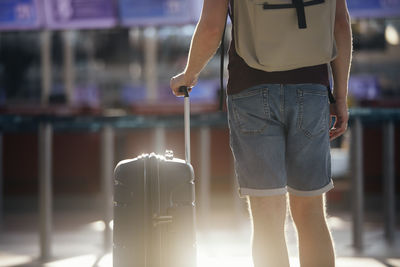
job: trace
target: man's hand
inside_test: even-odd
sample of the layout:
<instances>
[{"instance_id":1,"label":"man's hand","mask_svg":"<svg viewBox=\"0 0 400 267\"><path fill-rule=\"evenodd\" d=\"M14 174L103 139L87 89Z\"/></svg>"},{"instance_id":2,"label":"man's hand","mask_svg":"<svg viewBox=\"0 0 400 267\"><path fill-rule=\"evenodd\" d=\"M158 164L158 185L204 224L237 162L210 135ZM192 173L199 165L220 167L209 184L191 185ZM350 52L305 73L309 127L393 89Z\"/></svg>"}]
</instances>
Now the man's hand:
<instances>
[{"instance_id":1,"label":"man's hand","mask_svg":"<svg viewBox=\"0 0 400 267\"><path fill-rule=\"evenodd\" d=\"M337 100L336 103L330 105L330 118L334 117L336 118L335 122L333 126L330 130L329 132L330 138L331 141L336 138L340 136L346 131L348 123L348 109L347 105L346 100Z\"/></svg>"},{"instance_id":2,"label":"man's hand","mask_svg":"<svg viewBox=\"0 0 400 267\"><path fill-rule=\"evenodd\" d=\"M179 86L185 86L190 88L194 86L201 71L212 57L214 55L220 44L222 35L224 29L228 8L229 0L203 0L203 6L201 15L192 38L188 59L184 72L172 78L170 84L173 93L177 96L183 96L183 93L179 92Z\"/></svg>"},{"instance_id":3,"label":"man's hand","mask_svg":"<svg viewBox=\"0 0 400 267\"><path fill-rule=\"evenodd\" d=\"M183 86L189 87L189 92L190 92L192 87L194 87L197 82L197 77L188 77L188 75L187 74L183 72L183 73L177 75L171 78L170 82L170 86L174 95L177 96L184 96L184 92L180 92L179 89L182 85Z\"/></svg>"}]
</instances>

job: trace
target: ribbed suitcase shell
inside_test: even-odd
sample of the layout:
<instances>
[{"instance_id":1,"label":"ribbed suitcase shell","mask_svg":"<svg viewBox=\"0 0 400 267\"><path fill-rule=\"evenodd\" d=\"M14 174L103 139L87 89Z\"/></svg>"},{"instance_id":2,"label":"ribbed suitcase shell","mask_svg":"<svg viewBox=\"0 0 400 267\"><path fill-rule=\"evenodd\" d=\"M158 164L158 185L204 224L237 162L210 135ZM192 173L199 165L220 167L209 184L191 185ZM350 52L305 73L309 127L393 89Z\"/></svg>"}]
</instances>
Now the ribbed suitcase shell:
<instances>
[{"instance_id":1,"label":"ribbed suitcase shell","mask_svg":"<svg viewBox=\"0 0 400 267\"><path fill-rule=\"evenodd\" d=\"M113 254L113 267L196 267L195 218L195 200L194 173L191 165L182 160L163 156L152 153L142 155L134 159L121 161L115 169L114 198Z\"/></svg>"}]
</instances>

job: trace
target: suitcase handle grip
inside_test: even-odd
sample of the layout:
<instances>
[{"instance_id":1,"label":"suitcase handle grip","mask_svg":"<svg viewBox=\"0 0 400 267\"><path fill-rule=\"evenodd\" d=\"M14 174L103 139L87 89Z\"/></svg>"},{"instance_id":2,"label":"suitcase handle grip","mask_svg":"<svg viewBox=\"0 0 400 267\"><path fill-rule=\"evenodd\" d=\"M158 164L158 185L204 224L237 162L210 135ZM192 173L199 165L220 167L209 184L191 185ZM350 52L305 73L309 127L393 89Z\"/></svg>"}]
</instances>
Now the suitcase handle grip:
<instances>
[{"instance_id":1,"label":"suitcase handle grip","mask_svg":"<svg viewBox=\"0 0 400 267\"><path fill-rule=\"evenodd\" d=\"M184 93L184 97L189 97L189 87L185 86L181 86L180 88L179 86L179 90L178 88L179 92L180 92Z\"/></svg>"},{"instance_id":2,"label":"suitcase handle grip","mask_svg":"<svg viewBox=\"0 0 400 267\"><path fill-rule=\"evenodd\" d=\"M191 154L190 149L190 108L189 91L189 87L185 86L181 86L179 89L180 92L184 92L185 93L184 98L184 120L185 150L185 157L186 163L190 164L191 163L191 159L190 154Z\"/></svg>"}]
</instances>

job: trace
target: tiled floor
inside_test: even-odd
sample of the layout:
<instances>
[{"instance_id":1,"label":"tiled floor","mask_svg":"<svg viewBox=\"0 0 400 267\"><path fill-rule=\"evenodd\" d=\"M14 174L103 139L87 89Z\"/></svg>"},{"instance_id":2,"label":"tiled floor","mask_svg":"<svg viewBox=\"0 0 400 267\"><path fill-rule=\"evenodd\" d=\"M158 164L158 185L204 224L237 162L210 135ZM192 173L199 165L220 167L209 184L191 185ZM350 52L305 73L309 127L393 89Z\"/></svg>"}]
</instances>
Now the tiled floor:
<instances>
[{"instance_id":1,"label":"tiled floor","mask_svg":"<svg viewBox=\"0 0 400 267\"><path fill-rule=\"evenodd\" d=\"M112 258L110 253L102 254L102 233L104 226L100 220L98 212L85 210L81 211L71 210L55 212L53 221L54 229L52 252L54 258L49 262L42 264L38 262L39 249L38 245L39 239L36 231L38 219L36 213L22 213L6 214L4 226L0 236L0 267L9 267L13 266L26 267L36 267L40 266L49 267L112 267ZM197 235L198 247L198 267L214 267L218 266L243 267L252 267L251 258L250 236L251 232L250 223L245 210L235 216L227 209L211 214L207 224L200 225ZM351 245L351 227L350 214L345 212L331 213L328 221L335 243L338 267L353 267L358 266L363 267L400 266L400 232L398 228L395 244L388 245L383 238L383 231L380 223L365 223L365 232L364 236L365 248L362 252L355 251ZM295 231L289 216L286 226L286 234L289 253L291 257L291 266L299 266Z\"/></svg>"}]
</instances>

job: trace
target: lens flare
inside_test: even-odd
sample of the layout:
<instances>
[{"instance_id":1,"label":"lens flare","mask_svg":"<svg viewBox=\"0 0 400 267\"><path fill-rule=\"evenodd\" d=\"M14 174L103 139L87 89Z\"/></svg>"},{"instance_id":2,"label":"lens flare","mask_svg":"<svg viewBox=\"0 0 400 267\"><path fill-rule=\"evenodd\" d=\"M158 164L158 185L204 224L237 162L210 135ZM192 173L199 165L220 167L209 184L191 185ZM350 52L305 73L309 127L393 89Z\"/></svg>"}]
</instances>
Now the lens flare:
<instances>
[{"instance_id":1,"label":"lens flare","mask_svg":"<svg viewBox=\"0 0 400 267\"><path fill-rule=\"evenodd\" d=\"M400 39L399 34L397 30L393 25L390 24L386 26L385 33L385 38L387 42L391 45L399 45L400 41Z\"/></svg>"}]
</instances>

